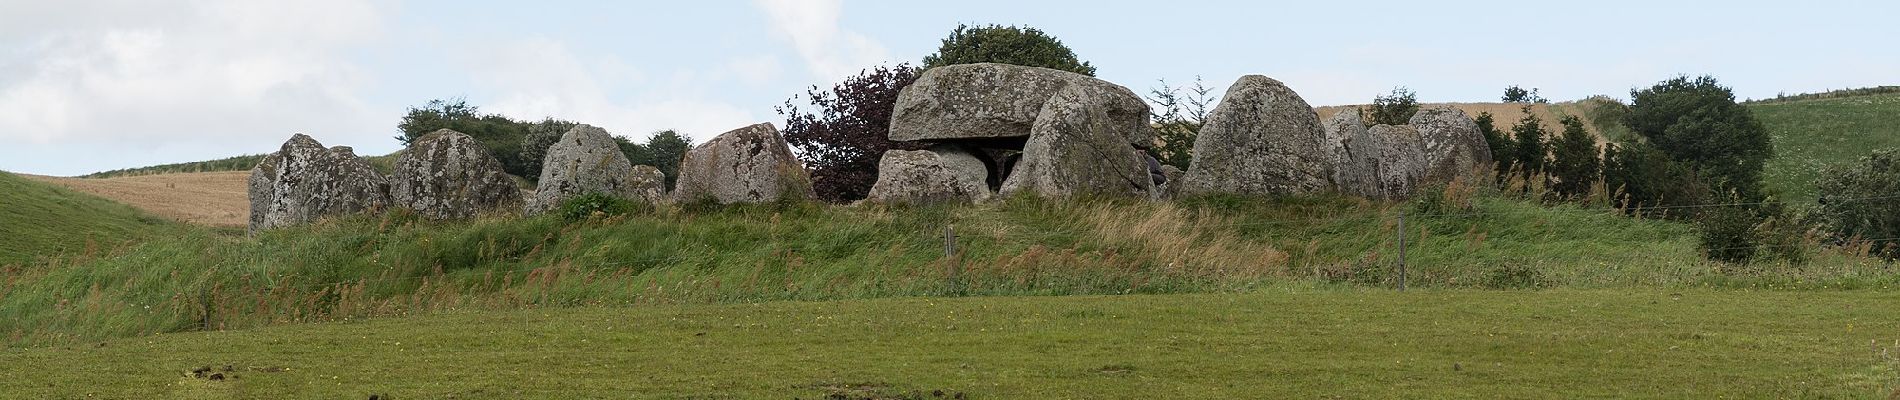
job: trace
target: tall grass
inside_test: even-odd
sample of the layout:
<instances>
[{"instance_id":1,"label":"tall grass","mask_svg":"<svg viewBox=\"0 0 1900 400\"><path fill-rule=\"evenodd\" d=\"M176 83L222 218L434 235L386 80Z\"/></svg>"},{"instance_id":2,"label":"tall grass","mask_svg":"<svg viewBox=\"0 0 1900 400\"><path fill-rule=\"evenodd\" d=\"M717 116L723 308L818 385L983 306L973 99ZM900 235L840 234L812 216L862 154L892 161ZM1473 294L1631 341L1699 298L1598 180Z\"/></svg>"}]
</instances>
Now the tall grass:
<instances>
[{"instance_id":1,"label":"tall grass","mask_svg":"<svg viewBox=\"0 0 1900 400\"><path fill-rule=\"evenodd\" d=\"M1235 291L1278 282L1391 288L1397 268L1397 215L1406 214L1408 282L1418 288L1500 287L1499 282L1535 281L1536 286L1592 287L1703 286L1779 288L1866 287L1894 282L1889 265L1843 252L1826 252L1806 266L1727 267L1701 261L1690 226L1672 222L1627 218L1614 211L1542 204L1489 189L1448 188L1417 202L1385 203L1332 196L1275 198L1203 197L1168 203L1105 200L1059 201L1017 197L986 205L922 207L832 206L799 203L721 207L663 207L629 215L580 221L502 216L459 222L430 222L407 214L351 217L244 237L203 229L187 229L132 245L0 271L0 331L13 343L43 343L164 332L345 319L458 309L741 302L951 295L1050 295ZM946 226L956 237L956 255L945 257Z\"/></svg>"}]
</instances>

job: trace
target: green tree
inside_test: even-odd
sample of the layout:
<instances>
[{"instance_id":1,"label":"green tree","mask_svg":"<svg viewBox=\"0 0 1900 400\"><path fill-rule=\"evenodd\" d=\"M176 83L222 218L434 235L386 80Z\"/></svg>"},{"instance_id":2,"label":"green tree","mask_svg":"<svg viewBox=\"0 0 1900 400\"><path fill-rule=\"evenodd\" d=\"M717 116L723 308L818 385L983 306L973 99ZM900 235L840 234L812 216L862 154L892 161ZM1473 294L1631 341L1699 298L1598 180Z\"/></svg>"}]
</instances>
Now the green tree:
<instances>
[{"instance_id":1,"label":"green tree","mask_svg":"<svg viewBox=\"0 0 1900 400\"><path fill-rule=\"evenodd\" d=\"M1886 149L1863 158L1856 163L1830 166L1816 184L1819 194L1816 212L1823 225L1840 241L1876 239L1885 242L1871 242L1877 252L1888 259L1900 259L1900 245L1896 245L1891 238L1900 238L1900 149Z\"/></svg>"},{"instance_id":2,"label":"green tree","mask_svg":"<svg viewBox=\"0 0 1900 400\"><path fill-rule=\"evenodd\" d=\"M1497 129L1493 115L1488 112L1480 112L1474 120L1480 132L1483 136L1495 160L1494 167L1500 177L1507 174L1512 163L1514 152L1514 145L1510 137Z\"/></svg>"},{"instance_id":3,"label":"green tree","mask_svg":"<svg viewBox=\"0 0 1900 400\"><path fill-rule=\"evenodd\" d=\"M528 133L529 124L516 121L497 114L481 114L476 106L467 104L465 100L457 98L450 100L432 100L421 107L411 107L398 125L398 129L402 134L395 138L406 146L415 139L439 129L451 129L468 135L483 145L502 165L505 172L518 176L528 176L528 163L522 158L521 146Z\"/></svg>"},{"instance_id":4,"label":"green tree","mask_svg":"<svg viewBox=\"0 0 1900 400\"><path fill-rule=\"evenodd\" d=\"M1534 176L1544 171L1547 154L1545 138L1549 134L1542 125L1541 119L1526 105L1523 109L1525 116L1516 124L1512 128L1514 146L1512 160L1513 166L1527 176Z\"/></svg>"},{"instance_id":5,"label":"green tree","mask_svg":"<svg viewBox=\"0 0 1900 400\"><path fill-rule=\"evenodd\" d=\"M1501 101L1511 103L1547 103L1547 100L1538 95L1539 89L1535 88L1527 90L1515 85L1506 88Z\"/></svg>"},{"instance_id":6,"label":"green tree","mask_svg":"<svg viewBox=\"0 0 1900 400\"><path fill-rule=\"evenodd\" d=\"M1372 105L1364 109L1366 123L1373 125L1406 125L1420 107L1417 102L1415 93L1407 88L1400 86L1393 89L1389 94L1376 96Z\"/></svg>"},{"instance_id":7,"label":"green tree","mask_svg":"<svg viewBox=\"0 0 1900 400\"><path fill-rule=\"evenodd\" d=\"M518 157L525 166L522 177L532 181L538 181L543 168L546 152L553 144L558 142L564 134L578 124L574 122L547 118L542 121L531 124L528 128L528 134L523 139Z\"/></svg>"},{"instance_id":8,"label":"green tree","mask_svg":"<svg viewBox=\"0 0 1900 400\"><path fill-rule=\"evenodd\" d=\"M613 138L616 145L629 161L634 165L651 165L652 154L644 144L634 141L626 136L614 135Z\"/></svg>"},{"instance_id":9,"label":"green tree","mask_svg":"<svg viewBox=\"0 0 1900 400\"><path fill-rule=\"evenodd\" d=\"M1591 186L1598 180L1600 163L1595 137L1586 130L1581 119L1573 115L1566 115L1560 121L1563 130L1559 137L1550 143L1552 155L1548 171L1557 181L1554 186L1555 191L1562 195L1575 198L1590 194Z\"/></svg>"},{"instance_id":10,"label":"green tree","mask_svg":"<svg viewBox=\"0 0 1900 400\"><path fill-rule=\"evenodd\" d=\"M1670 207L1704 204L1712 200L1709 189L1692 168L1670 160L1668 156L1648 143L1637 141L1605 147L1603 179L1614 196L1614 205L1632 212L1646 215L1686 219L1692 216L1693 208L1674 208Z\"/></svg>"},{"instance_id":11,"label":"green tree","mask_svg":"<svg viewBox=\"0 0 1900 400\"><path fill-rule=\"evenodd\" d=\"M788 100L776 110L786 118L783 134L789 144L799 149L798 155L811 170L813 190L820 199L833 202L847 202L863 199L876 182L879 160L888 149L914 150L923 148L925 144L889 141L889 127L896 99L902 89L915 82L922 71L905 64L892 67L878 67L864 71L837 84L827 91L814 86L807 90L807 99L812 111L800 108L798 96Z\"/></svg>"},{"instance_id":12,"label":"green tree","mask_svg":"<svg viewBox=\"0 0 1900 400\"><path fill-rule=\"evenodd\" d=\"M1073 51L1059 40L1036 28L996 25L975 27L959 24L948 37L944 38L937 52L923 58L923 69L950 65L980 63L998 63L1049 68L1093 76L1096 70L1089 62L1079 60Z\"/></svg>"},{"instance_id":13,"label":"green tree","mask_svg":"<svg viewBox=\"0 0 1900 400\"><path fill-rule=\"evenodd\" d=\"M1670 158L1694 169L1724 198L1731 193L1747 202L1765 198L1762 180L1762 170L1766 160L1773 154L1773 145L1767 131L1749 109L1736 103L1732 91L1709 76L1691 78L1681 76L1657 84L1649 88L1631 91L1631 103L1623 121L1631 131L1643 137Z\"/></svg>"},{"instance_id":14,"label":"green tree","mask_svg":"<svg viewBox=\"0 0 1900 400\"><path fill-rule=\"evenodd\" d=\"M662 130L649 137L645 145L649 159L647 165L652 165L665 174L666 186L670 190L674 187L677 180L679 166L685 154L692 146L690 139L673 130Z\"/></svg>"},{"instance_id":15,"label":"green tree","mask_svg":"<svg viewBox=\"0 0 1900 400\"><path fill-rule=\"evenodd\" d=\"M1152 149L1159 162L1186 170L1191 163L1194 141L1212 107L1217 104L1217 96L1212 94L1213 89L1206 86L1198 75L1191 87L1172 87L1164 80L1160 81L1158 88L1152 88L1146 99L1159 113L1154 114L1152 123L1156 131L1156 144Z\"/></svg>"}]
</instances>

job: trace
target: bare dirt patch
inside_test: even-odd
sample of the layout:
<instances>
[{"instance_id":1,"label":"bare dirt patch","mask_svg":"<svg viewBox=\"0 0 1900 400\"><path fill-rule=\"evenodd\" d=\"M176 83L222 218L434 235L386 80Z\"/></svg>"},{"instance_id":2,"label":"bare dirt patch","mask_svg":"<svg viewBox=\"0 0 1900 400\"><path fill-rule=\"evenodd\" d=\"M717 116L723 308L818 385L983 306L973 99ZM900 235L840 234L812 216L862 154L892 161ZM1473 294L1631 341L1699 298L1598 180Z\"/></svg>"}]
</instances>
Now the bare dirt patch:
<instances>
[{"instance_id":1,"label":"bare dirt patch","mask_svg":"<svg viewBox=\"0 0 1900 400\"><path fill-rule=\"evenodd\" d=\"M242 227L248 225L249 211L247 187L248 171L166 174L95 179L21 175L30 179L50 183L124 203L161 217L193 224L223 227Z\"/></svg>"}]
</instances>

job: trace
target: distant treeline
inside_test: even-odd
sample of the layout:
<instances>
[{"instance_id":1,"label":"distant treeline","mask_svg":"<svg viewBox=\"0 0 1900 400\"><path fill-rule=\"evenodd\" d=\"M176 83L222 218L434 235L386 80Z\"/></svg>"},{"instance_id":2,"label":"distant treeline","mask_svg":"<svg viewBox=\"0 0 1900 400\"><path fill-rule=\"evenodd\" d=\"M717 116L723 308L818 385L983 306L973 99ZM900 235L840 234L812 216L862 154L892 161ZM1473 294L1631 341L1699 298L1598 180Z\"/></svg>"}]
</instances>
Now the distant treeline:
<instances>
[{"instance_id":1,"label":"distant treeline","mask_svg":"<svg viewBox=\"0 0 1900 400\"><path fill-rule=\"evenodd\" d=\"M83 178L103 178L178 173L213 172L222 171L240 171L252 169L265 155L245 155L213 160L159 165L135 168L113 170L84 175Z\"/></svg>"},{"instance_id":2,"label":"distant treeline","mask_svg":"<svg viewBox=\"0 0 1900 400\"><path fill-rule=\"evenodd\" d=\"M1900 93L1900 86L1879 86L1875 87L1835 90L1817 93L1810 93L1790 95L1780 94L1771 99L1758 99L1746 101L1744 103L1770 103L1848 97L1875 95L1883 94Z\"/></svg>"}]
</instances>

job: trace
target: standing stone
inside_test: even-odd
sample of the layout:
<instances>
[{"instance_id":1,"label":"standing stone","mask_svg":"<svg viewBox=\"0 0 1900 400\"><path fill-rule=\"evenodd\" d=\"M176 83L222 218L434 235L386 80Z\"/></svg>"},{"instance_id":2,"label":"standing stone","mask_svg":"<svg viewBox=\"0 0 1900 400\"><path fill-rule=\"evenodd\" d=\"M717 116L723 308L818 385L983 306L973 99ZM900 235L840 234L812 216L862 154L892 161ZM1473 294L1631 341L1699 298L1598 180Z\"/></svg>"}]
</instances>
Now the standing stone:
<instances>
[{"instance_id":1,"label":"standing stone","mask_svg":"<svg viewBox=\"0 0 1900 400\"><path fill-rule=\"evenodd\" d=\"M632 165L609 134L602 128L581 124L569 130L547 151L535 195L526 205L527 215L538 215L556 207L568 199L589 193L596 193L628 199L636 199Z\"/></svg>"},{"instance_id":2,"label":"standing stone","mask_svg":"<svg viewBox=\"0 0 1900 400\"><path fill-rule=\"evenodd\" d=\"M1416 130L1408 125L1378 125L1359 131L1345 142L1347 157L1339 168L1348 171L1342 175L1348 178L1339 183L1342 192L1378 199L1398 199L1408 197L1417 189L1419 180L1424 174L1426 165L1422 143Z\"/></svg>"},{"instance_id":3,"label":"standing stone","mask_svg":"<svg viewBox=\"0 0 1900 400\"><path fill-rule=\"evenodd\" d=\"M1102 128L1124 135L1128 144L1144 148L1152 145L1153 135L1149 122L1150 108L1140 97L1127 88L1085 75L1051 69L992 63L977 63L936 67L925 71L916 82L902 90L894 106L889 138L896 141L1028 137L1044 111L1049 109L1047 103L1069 88L1078 87L1093 96L1093 105L1100 108Z\"/></svg>"},{"instance_id":4,"label":"standing stone","mask_svg":"<svg viewBox=\"0 0 1900 400\"><path fill-rule=\"evenodd\" d=\"M983 162L971 153L955 146L939 145L926 150L889 150L881 157L878 168L878 179L869 192L866 201L881 203L931 204L949 202L979 202L987 199L993 194L986 182L988 172Z\"/></svg>"},{"instance_id":5,"label":"standing stone","mask_svg":"<svg viewBox=\"0 0 1900 400\"><path fill-rule=\"evenodd\" d=\"M498 209L518 207L522 199L520 190L487 148L471 137L449 129L441 129L416 139L398 159L391 177L391 200L396 206L406 208L431 219L448 219L467 218Z\"/></svg>"},{"instance_id":6,"label":"standing stone","mask_svg":"<svg viewBox=\"0 0 1900 400\"><path fill-rule=\"evenodd\" d=\"M1196 140L1194 149L1195 159L1187 172L1182 190L1183 194L1224 193L1274 195L1311 193L1329 189L1333 158L1316 112L1299 95L1279 81L1264 76L1250 75L1241 78L1226 91L1220 103L1208 116Z\"/></svg>"},{"instance_id":7,"label":"standing stone","mask_svg":"<svg viewBox=\"0 0 1900 400\"><path fill-rule=\"evenodd\" d=\"M1469 178L1473 175L1491 170L1494 160L1488 145L1473 119L1461 110L1450 106L1431 106L1420 109L1407 123L1416 128L1422 141L1427 169L1422 177L1422 185L1447 183L1462 177Z\"/></svg>"},{"instance_id":8,"label":"standing stone","mask_svg":"<svg viewBox=\"0 0 1900 400\"><path fill-rule=\"evenodd\" d=\"M1144 152L1130 145L1128 138L1102 103L1101 93L1086 86L1076 86L1065 89L1047 101L1039 113L1020 159L999 192L1005 196L1020 192L1029 192L1043 197L1062 198L1077 196L1130 196L1149 199L1155 192L1155 186L1148 172Z\"/></svg>"},{"instance_id":9,"label":"standing stone","mask_svg":"<svg viewBox=\"0 0 1900 400\"><path fill-rule=\"evenodd\" d=\"M647 165L634 165L632 169L629 184L632 188L633 199L650 204L657 204L667 201L664 173L656 167Z\"/></svg>"},{"instance_id":10,"label":"standing stone","mask_svg":"<svg viewBox=\"0 0 1900 400\"><path fill-rule=\"evenodd\" d=\"M251 205L250 228L252 232L311 222L325 217L383 209L388 204L386 179L345 146L329 149L305 134L295 134L274 153L267 155L252 171L247 185Z\"/></svg>"},{"instance_id":11,"label":"standing stone","mask_svg":"<svg viewBox=\"0 0 1900 400\"><path fill-rule=\"evenodd\" d=\"M675 200L687 202L709 200L724 204L773 201L783 198L813 198L809 174L791 152L785 140L770 123L760 123L724 133L688 151L680 165L674 194Z\"/></svg>"}]
</instances>

